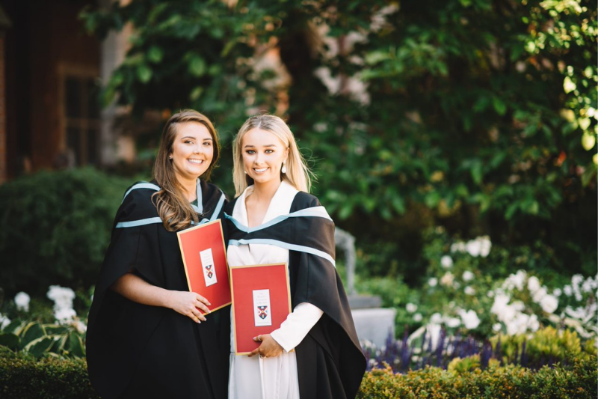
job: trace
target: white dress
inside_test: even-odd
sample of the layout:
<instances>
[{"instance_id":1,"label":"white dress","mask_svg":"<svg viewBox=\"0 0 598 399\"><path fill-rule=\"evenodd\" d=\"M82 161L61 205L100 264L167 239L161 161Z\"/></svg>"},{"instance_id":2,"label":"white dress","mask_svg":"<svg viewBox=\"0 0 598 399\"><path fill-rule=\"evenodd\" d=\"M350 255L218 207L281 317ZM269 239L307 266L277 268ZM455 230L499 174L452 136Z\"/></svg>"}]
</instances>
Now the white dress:
<instances>
[{"instance_id":1,"label":"white dress","mask_svg":"<svg viewBox=\"0 0 598 399\"><path fill-rule=\"evenodd\" d=\"M295 307L293 311L282 324L280 328L270 334L284 349L283 353L276 357L263 359L258 356L235 355L233 327L231 323L231 343L229 389L229 399L299 399L299 393L296 354L294 349L303 339L324 313L320 309L310 303L301 303ZM289 261L289 250L274 246L262 244L248 244L250 245L229 246L227 252L228 264L232 266L279 263ZM298 191L284 180L272 199L262 223L266 223L278 216L288 214L294 198ZM249 186L236 201L232 216L247 227L248 222L245 198L253 192L253 186Z\"/></svg>"}]
</instances>

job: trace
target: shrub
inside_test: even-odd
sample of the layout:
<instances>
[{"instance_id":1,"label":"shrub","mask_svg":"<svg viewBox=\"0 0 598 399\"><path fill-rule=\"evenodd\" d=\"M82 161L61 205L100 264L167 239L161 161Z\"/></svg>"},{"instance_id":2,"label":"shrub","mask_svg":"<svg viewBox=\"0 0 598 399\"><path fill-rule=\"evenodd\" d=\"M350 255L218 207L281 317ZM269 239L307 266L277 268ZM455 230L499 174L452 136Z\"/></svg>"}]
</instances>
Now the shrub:
<instances>
[{"instance_id":1,"label":"shrub","mask_svg":"<svg viewBox=\"0 0 598 399\"><path fill-rule=\"evenodd\" d=\"M89 381L85 359L62 359L55 357L48 357L38 361L31 357L6 353L0 353L0 397L7 399L78 399L99 398Z\"/></svg>"},{"instance_id":2,"label":"shrub","mask_svg":"<svg viewBox=\"0 0 598 399\"><path fill-rule=\"evenodd\" d=\"M488 398L507 397L512 399L523 398L573 398L578 399L595 398L598 392L596 381L598 374L596 367L596 357L589 360L579 360L571 367L544 367L537 372L517 366L498 367L495 363L483 371L478 368L460 371L448 371L430 367L417 371L412 371L406 374L394 374L390 367L374 370L365 374L357 398L371 399L386 398Z\"/></svg>"},{"instance_id":3,"label":"shrub","mask_svg":"<svg viewBox=\"0 0 598 399\"><path fill-rule=\"evenodd\" d=\"M3 266L0 270L0 281L9 298L18 291L25 291L34 296L43 296L49 285L56 284L77 288L87 288L94 282L109 241L112 222L124 191L131 181L109 176L90 168L55 172L44 171L16 179L0 186L0 257L3 261Z\"/></svg>"},{"instance_id":4,"label":"shrub","mask_svg":"<svg viewBox=\"0 0 598 399\"><path fill-rule=\"evenodd\" d=\"M578 360L570 367L557 366L553 368L545 367L537 371L526 369L516 366L499 367L495 362L483 371L475 367L470 370L448 371L430 367L402 375L393 373L390 368L374 370L365 374L357 398L371 399L386 398L466 398L493 398L497 397L522 398L573 398L578 399L595 398L597 393L595 381L598 375L595 365L596 357L590 359ZM0 351L0 397L7 399L60 399L99 398L89 383L85 359L63 359L51 357L38 361L31 357L4 352Z\"/></svg>"}]
</instances>

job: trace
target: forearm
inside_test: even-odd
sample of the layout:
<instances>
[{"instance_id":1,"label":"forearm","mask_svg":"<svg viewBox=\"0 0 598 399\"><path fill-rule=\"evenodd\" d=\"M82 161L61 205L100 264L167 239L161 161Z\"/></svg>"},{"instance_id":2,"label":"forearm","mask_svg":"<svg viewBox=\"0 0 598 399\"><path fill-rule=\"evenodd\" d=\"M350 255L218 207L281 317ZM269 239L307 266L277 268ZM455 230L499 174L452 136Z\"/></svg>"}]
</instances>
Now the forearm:
<instances>
[{"instance_id":1,"label":"forearm","mask_svg":"<svg viewBox=\"0 0 598 399\"><path fill-rule=\"evenodd\" d=\"M110 288L110 289L126 298L130 300L144 305L155 306L170 308L173 307L170 304L171 291L163 288L152 285L133 273L127 273L120 277Z\"/></svg>"},{"instance_id":2,"label":"forearm","mask_svg":"<svg viewBox=\"0 0 598 399\"><path fill-rule=\"evenodd\" d=\"M323 315L323 311L310 303L305 302L296 306L293 311L282 324L280 328L272 332L271 335L286 352L289 352L297 346L301 342L311 329Z\"/></svg>"}]
</instances>

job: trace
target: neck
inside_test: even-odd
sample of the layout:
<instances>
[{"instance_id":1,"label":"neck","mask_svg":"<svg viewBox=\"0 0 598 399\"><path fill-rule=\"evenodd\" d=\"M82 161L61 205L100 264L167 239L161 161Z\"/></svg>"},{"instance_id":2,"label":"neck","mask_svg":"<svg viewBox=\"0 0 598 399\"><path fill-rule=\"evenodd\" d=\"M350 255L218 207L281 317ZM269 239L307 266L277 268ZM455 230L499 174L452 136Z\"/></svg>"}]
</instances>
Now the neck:
<instances>
[{"instance_id":1,"label":"neck","mask_svg":"<svg viewBox=\"0 0 598 399\"><path fill-rule=\"evenodd\" d=\"M252 194L257 200L262 201L268 201L268 202L272 199L282 182L277 180L273 180L265 183L260 183L254 182L254 188Z\"/></svg>"},{"instance_id":2,"label":"neck","mask_svg":"<svg viewBox=\"0 0 598 399\"><path fill-rule=\"evenodd\" d=\"M179 177L178 178L178 182L182 185L184 192L184 194L189 201L192 201L196 199L197 188L196 186L197 182L197 178L191 179L183 179Z\"/></svg>"}]
</instances>

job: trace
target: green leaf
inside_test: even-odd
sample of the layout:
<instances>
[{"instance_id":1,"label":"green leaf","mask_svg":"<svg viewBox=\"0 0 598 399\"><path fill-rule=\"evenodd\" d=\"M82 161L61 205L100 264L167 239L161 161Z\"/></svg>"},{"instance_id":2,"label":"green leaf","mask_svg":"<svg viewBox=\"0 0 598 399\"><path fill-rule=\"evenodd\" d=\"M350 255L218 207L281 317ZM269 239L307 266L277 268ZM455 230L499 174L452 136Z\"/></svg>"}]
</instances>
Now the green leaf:
<instances>
[{"instance_id":1,"label":"green leaf","mask_svg":"<svg viewBox=\"0 0 598 399\"><path fill-rule=\"evenodd\" d=\"M35 322L31 322L24 328L21 334L20 349L23 349L32 342L39 339L46 335L42 327L39 323Z\"/></svg>"},{"instance_id":2,"label":"green leaf","mask_svg":"<svg viewBox=\"0 0 598 399\"><path fill-rule=\"evenodd\" d=\"M10 333L2 333L4 334L0 334L0 345L5 346L11 349L12 350L17 350L19 346L19 338L17 335Z\"/></svg>"},{"instance_id":3,"label":"green leaf","mask_svg":"<svg viewBox=\"0 0 598 399\"><path fill-rule=\"evenodd\" d=\"M477 160L471 164L471 174L472 178L477 185L480 185L482 182L483 173L482 172L482 163L478 160Z\"/></svg>"},{"instance_id":4,"label":"green leaf","mask_svg":"<svg viewBox=\"0 0 598 399\"><path fill-rule=\"evenodd\" d=\"M137 76L139 81L143 83L148 83L152 76L152 71L148 65L144 64L140 64L137 68Z\"/></svg>"},{"instance_id":5,"label":"green leaf","mask_svg":"<svg viewBox=\"0 0 598 399\"><path fill-rule=\"evenodd\" d=\"M492 102L495 110L501 116L505 114L507 109L506 105L500 98L496 97L494 97Z\"/></svg>"},{"instance_id":6,"label":"green leaf","mask_svg":"<svg viewBox=\"0 0 598 399\"><path fill-rule=\"evenodd\" d=\"M29 353L38 358L42 356L45 352L49 351L54 343L54 338L46 336L31 342L26 348Z\"/></svg>"},{"instance_id":7,"label":"green leaf","mask_svg":"<svg viewBox=\"0 0 598 399\"><path fill-rule=\"evenodd\" d=\"M191 59L189 63L189 72L193 75L197 77L201 77L206 71L206 64L204 60L204 59L199 56L195 55Z\"/></svg>"},{"instance_id":8,"label":"green leaf","mask_svg":"<svg viewBox=\"0 0 598 399\"><path fill-rule=\"evenodd\" d=\"M565 77L563 85L563 86L565 93L569 93L575 90L576 89L576 85L573 82L569 76Z\"/></svg>"},{"instance_id":9,"label":"green leaf","mask_svg":"<svg viewBox=\"0 0 598 399\"><path fill-rule=\"evenodd\" d=\"M148 50L147 57L151 62L157 63L161 62L163 57L163 52L160 48L156 46L153 46Z\"/></svg>"}]
</instances>

